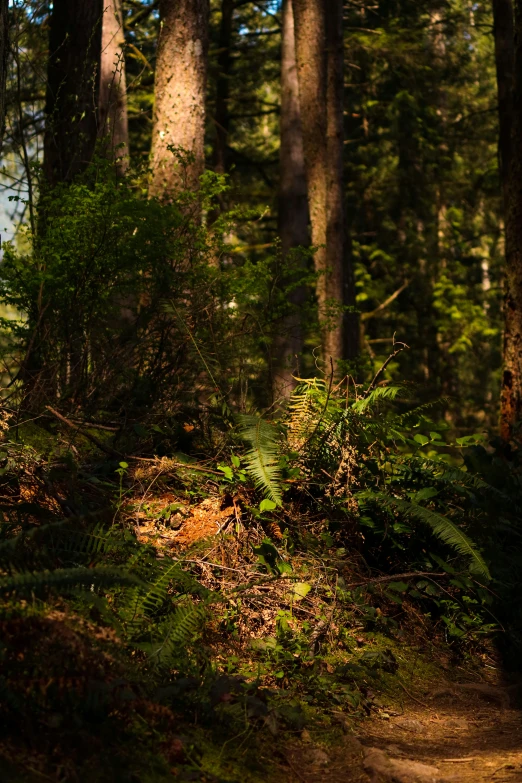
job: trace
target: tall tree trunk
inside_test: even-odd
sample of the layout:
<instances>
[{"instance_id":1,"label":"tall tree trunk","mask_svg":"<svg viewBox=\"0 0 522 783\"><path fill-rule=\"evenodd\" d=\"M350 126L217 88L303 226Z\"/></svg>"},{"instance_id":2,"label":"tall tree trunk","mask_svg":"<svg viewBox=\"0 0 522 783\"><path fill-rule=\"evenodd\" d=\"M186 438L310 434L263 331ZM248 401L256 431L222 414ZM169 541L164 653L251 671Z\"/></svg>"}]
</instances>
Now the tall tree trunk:
<instances>
[{"instance_id":1,"label":"tall tree trunk","mask_svg":"<svg viewBox=\"0 0 522 783\"><path fill-rule=\"evenodd\" d=\"M9 50L9 25L8 0L0 0L0 146L3 139L5 128L6 102L6 89L7 69Z\"/></svg>"},{"instance_id":2,"label":"tall tree trunk","mask_svg":"<svg viewBox=\"0 0 522 783\"><path fill-rule=\"evenodd\" d=\"M228 164L227 150L230 121L229 101L231 68L231 47L234 0L222 0L220 29L218 45L219 51L217 59L218 71L216 85L215 130L214 163L214 170L218 173L223 174L227 172Z\"/></svg>"},{"instance_id":3,"label":"tall tree trunk","mask_svg":"<svg viewBox=\"0 0 522 783\"><path fill-rule=\"evenodd\" d=\"M355 310L355 283L345 218L343 157L344 147L344 124L343 120L344 94L343 0L325 0L326 63L327 81L326 97L327 125L326 150L327 236L327 267L329 271L326 280L326 295L329 300L351 309L341 314L335 329L327 333L326 354L335 358L354 359L359 352L359 320Z\"/></svg>"},{"instance_id":4,"label":"tall tree trunk","mask_svg":"<svg viewBox=\"0 0 522 783\"><path fill-rule=\"evenodd\" d=\"M46 103L46 127L44 143L44 172L47 180L51 185L70 180L87 166L91 160L95 149L98 125L97 117L103 0L83 0L79 3L68 0L54 0L50 18L48 77Z\"/></svg>"},{"instance_id":5,"label":"tall tree trunk","mask_svg":"<svg viewBox=\"0 0 522 783\"><path fill-rule=\"evenodd\" d=\"M354 292L346 241L346 228L344 216L343 169L343 99L342 0L294 0L296 49L308 191L312 244L316 247L315 266L317 274L317 297L325 361L354 357L358 350L358 328L355 313L346 318L343 307L354 303Z\"/></svg>"},{"instance_id":6,"label":"tall tree trunk","mask_svg":"<svg viewBox=\"0 0 522 783\"><path fill-rule=\"evenodd\" d=\"M196 189L204 169L204 144L209 5L207 0L160 0L161 26L157 56L152 147L152 180L150 188L151 195L168 199L184 189ZM183 165L171 149L180 149L188 154Z\"/></svg>"},{"instance_id":7,"label":"tall tree trunk","mask_svg":"<svg viewBox=\"0 0 522 783\"><path fill-rule=\"evenodd\" d=\"M504 307L505 328L504 335L500 425L502 437L507 440L515 434L520 438L521 433L516 431L522 423L522 103L522 0L515 0L514 9L511 0L493 0L495 47L498 89L499 119L499 154L505 217L506 268L506 287Z\"/></svg>"},{"instance_id":8,"label":"tall tree trunk","mask_svg":"<svg viewBox=\"0 0 522 783\"><path fill-rule=\"evenodd\" d=\"M116 161L119 173L124 173L128 166L129 142L124 46L125 42L123 20L122 0L104 0L104 10L103 15L100 72L99 115L99 136L108 140L108 153Z\"/></svg>"},{"instance_id":9,"label":"tall tree trunk","mask_svg":"<svg viewBox=\"0 0 522 783\"><path fill-rule=\"evenodd\" d=\"M308 245L308 207L306 177L295 45L293 0L283 0L282 13L280 149L279 229L283 262L287 259L289 252L295 247ZM304 302L306 293L303 287L292 287L293 280L284 280L291 288L289 301L292 311L283 323L281 332L274 342L273 390L275 398L288 397L295 383L292 376L296 374L298 358L303 349L303 327L299 308Z\"/></svg>"}]
</instances>

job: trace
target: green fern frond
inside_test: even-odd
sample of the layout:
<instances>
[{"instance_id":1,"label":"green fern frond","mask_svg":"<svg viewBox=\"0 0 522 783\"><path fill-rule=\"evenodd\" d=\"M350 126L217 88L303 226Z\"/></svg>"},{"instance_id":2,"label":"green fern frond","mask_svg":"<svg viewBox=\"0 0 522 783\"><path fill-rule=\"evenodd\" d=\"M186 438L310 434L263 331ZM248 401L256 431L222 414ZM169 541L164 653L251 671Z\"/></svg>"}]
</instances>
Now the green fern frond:
<instances>
[{"instance_id":1,"label":"green fern frond","mask_svg":"<svg viewBox=\"0 0 522 783\"><path fill-rule=\"evenodd\" d=\"M421 522L429 526L437 537L456 551L470 560L469 570L487 580L491 578L488 568L482 556L473 543L457 525L446 517L423 506L401 499L390 496L384 493L365 493L365 499L373 500L382 506L399 511L402 515Z\"/></svg>"},{"instance_id":2,"label":"green fern frond","mask_svg":"<svg viewBox=\"0 0 522 783\"><path fill-rule=\"evenodd\" d=\"M125 570L114 567L105 567L101 566L93 569L81 567L65 569L58 569L51 571L38 571L34 573L19 573L0 579L0 594L13 593L41 592L51 589L64 590L81 586L109 587L127 585L136 585L140 582Z\"/></svg>"},{"instance_id":3,"label":"green fern frond","mask_svg":"<svg viewBox=\"0 0 522 783\"><path fill-rule=\"evenodd\" d=\"M174 663L187 646L192 642L200 631L206 619L206 612L203 605L186 602L177 606L175 610L166 621L157 626L156 632L161 637L159 641L155 641L135 644L138 648L149 654L155 663L159 665L168 665Z\"/></svg>"},{"instance_id":4,"label":"green fern frond","mask_svg":"<svg viewBox=\"0 0 522 783\"><path fill-rule=\"evenodd\" d=\"M390 401L394 400L400 397L405 398L411 395L411 390L407 387L403 385L388 385L386 386L379 386L371 391L367 396L359 399L352 404L352 409L359 413L363 413L378 403L385 400Z\"/></svg>"},{"instance_id":5,"label":"green fern frond","mask_svg":"<svg viewBox=\"0 0 522 783\"><path fill-rule=\"evenodd\" d=\"M127 599L122 608L122 614L132 627L140 622L144 617L154 615L166 600L169 586L173 575L180 569L176 563L172 563L160 573L158 577L145 586L145 590L136 588L130 592Z\"/></svg>"},{"instance_id":6,"label":"green fern frond","mask_svg":"<svg viewBox=\"0 0 522 783\"><path fill-rule=\"evenodd\" d=\"M412 409L401 414L398 414L393 418L397 425L406 425L413 419L423 417L426 413L430 412L435 408L439 406L446 405L449 400L445 397L441 397L417 406Z\"/></svg>"},{"instance_id":7,"label":"green fern frond","mask_svg":"<svg viewBox=\"0 0 522 783\"><path fill-rule=\"evenodd\" d=\"M513 499L493 486L477 475L440 461L423 458L418 458L410 457L409 463L414 466L418 464L421 470L430 470L430 480L440 481L452 485L460 485L486 494L490 494L509 503L513 504Z\"/></svg>"},{"instance_id":8,"label":"green fern frond","mask_svg":"<svg viewBox=\"0 0 522 783\"><path fill-rule=\"evenodd\" d=\"M213 598L214 594L198 582L194 577L182 570L177 562L170 561L161 568L155 578L143 587L138 587L128 592L127 596L120 609L123 620L127 622L133 635L139 626L149 618L154 617L164 605L169 595L169 590L172 585L182 589L184 593L207 599Z\"/></svg>"},{"instance_id":9,"label":"green fern frond","mask_svg":"<svg viewBox=\"0 0 522 783\"><path fill-rule=\"evenodd\" d=\"M241 426L240 435L251 447L245 456L246 468L258 489L279 506L282 505L282 481L281 470L279 466L280 452L280 436L276 428L259 417L246 415L238 416Z\"/></svg>"}]
</instances>

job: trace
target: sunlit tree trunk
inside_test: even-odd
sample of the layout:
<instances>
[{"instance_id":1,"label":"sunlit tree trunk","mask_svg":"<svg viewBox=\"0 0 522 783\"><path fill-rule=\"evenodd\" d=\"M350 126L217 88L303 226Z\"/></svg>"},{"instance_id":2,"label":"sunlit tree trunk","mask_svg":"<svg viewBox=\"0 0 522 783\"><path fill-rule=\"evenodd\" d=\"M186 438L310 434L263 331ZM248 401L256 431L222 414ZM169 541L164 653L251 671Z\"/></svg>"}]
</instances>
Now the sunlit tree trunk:
<instances>
[{"instance_id":1,"label":"sunlit tree trunk","mask_svg":"<svg viewBox=\"0 0 522 783\"><path fill-rule=\"evenodd\" d=\"M84 170L91 160L95 149L98 126L99 67L101 52L101 36L103 9L103 0L83 0L79 3L68 0L54 0L50 16L48 75L46 103L46 126L44 144L44 172L50 185L70 180L77 174Z\"/></svg>"},{"instance_id":2,"label":"sunlit tree trunk","mask_svg":"<svg viewBox=\"0 0 522 783\"><path fill-rule=\"evenodd\" d=\"M493 0L496 63L497 71L499 115L499 154L505 214L506 272L506 287L504 307L505 328L504 333L502 386L501 391L501 436L507 440L515 434L520 437L520 426L522 422L522 1L516 0L513 8L512 0Z\"/></svg>"},{"instance_id":3,"label":"sunlit tree trunk","mask_svg":"<svg viewBox=\"0 0 522 783\"><path fill-rule=\"evenodd\" d=\"M123 21L122 0L103 0L104 10L103 14L100 71L99 115L99 136L107 140L109 153L117 162L117 169L122 173L128 168L128 122L124 47L125 43Z\"/></svg>"},{"instance_id":4,"label":"sunlit tree trunk","mask_svg":"<svg viewBox=\"0 0 522 783\"><path fill-rule=\"evenodd\" d=\"M296 58L294 29L293 0L283 0L282 15L281 90L280 146L279 232L281 240L281 252L284 263L291 249L309 244L308 225L308 203ZM274 342L273 385L275 398L287 397L295 384L293 378L298 368L298 359L303 349L303 326L299 306L304 303L306 292L302 286L294 288L291 280L284 279L284 284L290 284L289 303L292 311L282 325L280 333Z\"/></svg>"},{"instance_id":5,"label":"sunlit tree trunk","mask_svg":"<svg viewBox=\"0 0 522 783\"><path fill-rule=\"evenodd\" d=\"M343 312L345 305L354 303L353 284L346 244L346 226L344 218L343 175L343 95L342 0L294 0L295 32L297 61L308 191L312 244L316 247L315 266L317 274L317 296L325 361L335 361L356 355L358 348L358 329L355 314L348 318Z\"/></svg>"},{"instance_id":6,"label":"sunlit tree trunk","mask_svg":"<svg viewBox=\"0 0 522 783\"><path fill-rule=\"evenodd\" d=\"M160 0L161 25L157 53L152 146L152 180L150 188L151 195L168 199L184 189L195 189L198 185L200 176L204 170L204 140L209 8L207 0ZM173 154L172 149L180 149L187 155L182 166L178 155Z\"/></svg>"}]
</instances>

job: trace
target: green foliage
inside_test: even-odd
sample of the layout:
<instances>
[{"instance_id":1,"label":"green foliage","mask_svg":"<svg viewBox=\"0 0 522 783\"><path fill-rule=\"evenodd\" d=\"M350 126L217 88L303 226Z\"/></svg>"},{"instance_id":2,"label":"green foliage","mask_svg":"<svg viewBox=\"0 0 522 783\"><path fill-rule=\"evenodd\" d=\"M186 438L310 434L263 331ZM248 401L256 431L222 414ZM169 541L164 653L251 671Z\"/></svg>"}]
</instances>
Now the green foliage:
<instances>
[{"instance_id":1,"label":"green foliage","mask_svg":"<svg viewBox=\"0 0 522 783\"><path fill-rule=\"evenodd\" d=\"M449 519L417 503L389 496L382 492L366 493L360 498L365 502L374 502L388 509L397 510L403 519L411 518L429 526L435 534L439 538L461 555L470 560L470 571L486 580L490 580L490 574L487 566L482 556L475 546L461 529Z\"/></svg>"},{"instance_id":2,"label":"green foliage","mask_svg":"<svg viewBox=\"0 0 522 783\"><path fill-rule=\"evenodd\" d=\"M284 454L299 467L320 505L333 504L349 524L350 518L373 529L380 519L389 538L389 519L398 535L396 546L405 548L400 538L424 542L423 536L418 536L416 522L425 525L441 541L469 563L469 570L484 581L490 578L488 567L481 553L466 531L477 517L476 493L495 494L495 490L477 476L447 464L451 456L441 433L432 429L436 426L426 415L430 406L412 407L405 413L396 412L393 406L406 403L413 392L410 388L398 385L377 387L350 399L349 391L317 379L301 381L293 395L282 423L287 436L286 444L274 438L275 428L265 423L272 466L278 466L278 457ZM280 474L266 476L262 469L267 447L265 441L257 445L254 437L261 428L259 419L249 423L249 441L256 447L248 453L248 463L255 466L256 487L273 496L275 484L281 499L284 492ZM486 513L485 503L479 508L478 515ZM418 428L430 432L426 436Z\"/></svg>"},{"instance_id":3,"label":"green foliage","mask_svg":"<svg viewBox=\"0 0 522 783\"><path fill-rule=\"evenodd\" d=\"M68 589L80 586L87 586L93 588L109 588L114 586L133 585L137 583L137 579L124 570L113 567L106 567L100 566L96 568L82 568L58 569L51 571L42 571L35 573L19 573L0 580L0 594L18 595L37 594L53 589L66 592Z\"/></svg>"},{"instance_id":4,"label":"green foliage","mask_svg":"<svg viewBox=\"0 0 522 783\"><path fill-rule=\"evenodd\" d=\"M243 440L249 443L250 447L244 457L248 472L256 485L265 495L277 505L281 505L282 497L280 455L280 434L277 428L260 417L243 415L239 419L241 427L240 434Z\"/></svg>"}]
</instances>

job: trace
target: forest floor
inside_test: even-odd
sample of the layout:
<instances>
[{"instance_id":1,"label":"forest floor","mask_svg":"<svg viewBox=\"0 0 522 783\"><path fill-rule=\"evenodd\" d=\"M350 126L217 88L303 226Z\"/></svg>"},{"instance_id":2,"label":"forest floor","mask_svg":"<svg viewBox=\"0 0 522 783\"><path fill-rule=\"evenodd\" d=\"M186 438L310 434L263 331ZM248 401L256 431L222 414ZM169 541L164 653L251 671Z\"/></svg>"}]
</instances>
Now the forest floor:
<instances>
[{"instance_id":1,"label":"forest floor","mask_svg":"<svg viewBox=\"0 0 522 783\"><path fill-rule=\"evenodd\" d=\"M221 600L209 600L205 624L166 667L154 669L144 651L125 636L125 614L114 629L110 621L119 606L80 603L73 594L15 608L3 621L0 650L10 667L0 678L16 720L0 742L0 782L36 783L40 780L80 783L172 783L176 781L238 783L522 783L522 689L505 683L493 634L482 631L467 644L451 641L432 615L437 606L428 594L409 594L410 584L424 590L416 572L374 577L362 559L357 532L343 531L343 539L324 539L323 515L292 510L282 521L256 512L251 491L223 484L217 471L172 460L143 460L128 471L126 462L74 471L54 458L52 481L40 479L39 466L26 468L5 491L8 502L22 501L32 515L40 507L60 520L64 509L82 536L69 551L63 543L57 565L117 563L128 555L117 538L114 550L92 549L108 529L135 552L141 547L153 565L182 568L199 586ZM188 588L165 585L162 608ZM181 696L164 703L161 694L179 683ZM33 529L45 536L47 517L35 516ZM96 687L116 694L106 709ZM112 684L126 683L125 699ZM70 699L70 681L81 697ZM189 598L195 604L201 597L194 591ZM394 569L409 567L399 560Z\"/></svg>"},{"instance_id":2,"label":"forest floor","mask_svg":"<svg viewBox=\"0 0 522 783\"><path fill-rule=\"evenodd\" d=\"M286 780L304 783L346 783L350 782L395 783L475 783L516 783L522 781L522 713L514 705L512 688L482 683L462 685L447 683L426 696L424 701L411 701L400 714L395 711L384 712L355 727L355 733L347 733L345 742L329 747L314 743L308 732L304 736L305 741L291 747L287 755L289 774Z\"/></svg>"}]
</instances>

